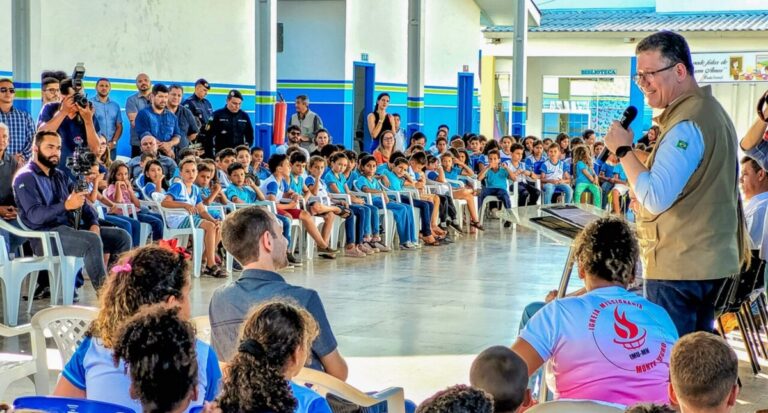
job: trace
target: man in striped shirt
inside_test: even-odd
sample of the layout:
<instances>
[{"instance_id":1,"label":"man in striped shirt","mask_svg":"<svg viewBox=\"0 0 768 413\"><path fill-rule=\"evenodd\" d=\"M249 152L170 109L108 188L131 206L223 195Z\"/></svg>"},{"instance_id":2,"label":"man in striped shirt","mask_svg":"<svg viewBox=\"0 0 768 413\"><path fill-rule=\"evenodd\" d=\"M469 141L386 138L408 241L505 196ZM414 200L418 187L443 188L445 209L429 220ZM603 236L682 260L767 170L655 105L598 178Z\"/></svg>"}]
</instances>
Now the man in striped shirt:
<instances>
[{"instance_id":1,"label":"man in striped shirt","mask_svg":"<svg viewBox=\"0 0 768 413\"><path fill-rule=\"evenodd\" d=\"M0 122L8 126L9 132L9 144L7 149L8 153L15 157L17 163L22 164L28 159L31 153L31 144L32 138L35 132L35 124L30 114L13 106L15 95L15 88L13 82L9 79L3 77L0 81Z\"/></svg>"}]
</instances>

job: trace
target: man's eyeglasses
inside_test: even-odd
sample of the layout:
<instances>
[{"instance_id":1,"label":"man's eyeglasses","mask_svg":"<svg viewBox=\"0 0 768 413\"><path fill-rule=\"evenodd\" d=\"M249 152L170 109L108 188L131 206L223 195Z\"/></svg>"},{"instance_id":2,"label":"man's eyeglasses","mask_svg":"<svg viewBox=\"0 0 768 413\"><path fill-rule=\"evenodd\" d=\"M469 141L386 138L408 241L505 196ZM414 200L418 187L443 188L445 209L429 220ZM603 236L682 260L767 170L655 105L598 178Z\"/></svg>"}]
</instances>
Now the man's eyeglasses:
<instances>
[{"instance_id":1,"label":"man's eyeglasses","mask_svg":"<svg viewBox=\"0 0 768 413\"><path fill-rule=\"evenodd\" d=\"M15 92L15 88L11 87L0 87L0 93L7 93L14 94Z\"/></svg>"},{"instance_id":2,"label":"man's eyeglasses","mask_svg":"<svg viewBox=\"0 0 768 413\"><path fill-rule=\"evenodd\" d=\"M292 135L300 135L300 132L293 131L288 134Z\"/></svg>"},{"instance_id":3,"label":"man's eyeglasses","mask_svg":"<svg viewBox=\"0 0 768 413\"><path fill-rule=\"evenodd\" d=\"M50 88L43 90L48 93L56 93L56 94L60 93L60 89Z\"/></svg>"},{"instance_id":4,"label":"man's eyeglasses","mask_svg":"<svg viewBox=\"0 0 768 413\"><path fill-rule=\"evenodd\" d=\"M652 82L655 74L668 70L676 66L679 62L675 62L675 63L660 69L654 71L646 72L638 72L633 78L635 82L639 84L643 81L648 82Z\"/></svg>"}]
</instances>

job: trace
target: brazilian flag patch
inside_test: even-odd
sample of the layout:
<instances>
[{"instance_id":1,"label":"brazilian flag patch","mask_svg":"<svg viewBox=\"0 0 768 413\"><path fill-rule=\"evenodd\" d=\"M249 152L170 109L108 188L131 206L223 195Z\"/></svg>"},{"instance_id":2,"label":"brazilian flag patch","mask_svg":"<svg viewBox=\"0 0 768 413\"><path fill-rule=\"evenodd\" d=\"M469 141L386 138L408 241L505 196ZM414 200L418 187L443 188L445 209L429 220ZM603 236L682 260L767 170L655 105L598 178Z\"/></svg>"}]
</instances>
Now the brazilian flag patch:
<instances>
[{"instance_id":1,"label":"brazilian flag patch","mask_svg":"<svg viewBox=\"0 0 768 413\"><path fill-rule=\"evenodd\" d=\"M679 140L676 145L676 147L682 149L682 150L686 150L688 146L688 143L682 140Z\"/></svg>"}]
</instances>

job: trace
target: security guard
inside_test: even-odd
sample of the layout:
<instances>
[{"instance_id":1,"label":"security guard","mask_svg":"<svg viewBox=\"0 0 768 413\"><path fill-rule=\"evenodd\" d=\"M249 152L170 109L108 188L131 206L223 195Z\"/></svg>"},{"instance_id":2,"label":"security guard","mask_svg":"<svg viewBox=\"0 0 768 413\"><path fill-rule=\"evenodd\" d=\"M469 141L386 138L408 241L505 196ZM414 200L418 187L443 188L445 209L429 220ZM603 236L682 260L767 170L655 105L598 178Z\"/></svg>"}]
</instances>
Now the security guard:
<instances>
[{"instance_id":1,"label":"security guard","mask_svg":"<svg viewBox=\"0 0 768 413\"><path fill-rule=\"evenodd\" d=\"M228 94L226 106L224 108L214 111L212 117L198 136L197 141L200 142L205 152L204 157L213 159L216 153L225 148L235 148L236 146L245 144L251 147L254 139L254 130L252 124L248 115L240 109L243 98L241 93L237 90L232 89Z\"/></svg>"}]
</instances>

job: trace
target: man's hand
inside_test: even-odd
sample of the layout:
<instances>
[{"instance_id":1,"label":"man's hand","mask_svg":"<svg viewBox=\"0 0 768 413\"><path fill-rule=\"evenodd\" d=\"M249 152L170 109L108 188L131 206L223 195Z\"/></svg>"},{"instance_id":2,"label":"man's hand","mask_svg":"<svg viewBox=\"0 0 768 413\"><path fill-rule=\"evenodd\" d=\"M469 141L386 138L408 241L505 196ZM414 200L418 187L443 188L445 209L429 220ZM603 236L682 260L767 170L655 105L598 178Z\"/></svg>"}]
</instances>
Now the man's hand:
<instances>
[{"instance_id":1,"label":"man's hand","mask_svg":"<svg viewBox=\"0 0 768 413\"><path fill-rule=\"evenodd\" d=\"M171 142L159 142L158 145L158 150L164 154L165 155L170 157L174 157L173 150L173 146L169 143Z\"/></svg>"},{"instance_id":2,"label":"man's hand","mask_svg":"<svg viewBox=\"0 0 768 413\"><path fill-rule=\"evenodd\" d=\"M22 153L18 153L14 155L14 157L18 165L22 165L22 164L26 163L26 159Z\"/></svg>"},{"instance_id":3,"label":"man's hand","mask_svg":"<svg viewBox=\"0 0 768 413\"><path fill-rule=\"evenodd\" d=\"M624 129L618 121L613 121L604 139L606 146L611 152L615 153L618 148L622 146L632 146L634 134L631 128L629 129Z\"/></svg>"},{"instance_id":4,"label":"man's hand","mask_svg":"<svg viewBox=\"0 0 768 413\"><path fill-rule=\"evenodd\" d=\"M11 206L0 206L0 218L7 220L12 220L16 219L17 216L17 212L15 207Z\"/></svg>"},{"instance_id":5,"label":"man's hand","mask_svg":"<svg viewBox=\"0 0 768 413\"><path fill-rule=\"evenodd\" d=\"M89 232L90 231L96 234L96 235L100 235L100 229L99 225L93 225L89 228Z\"/></svg>"},{"instance_id":6,"label":"man's hand","mask_svg":"<svg viewBox=\"0 0 768 413\"><path fill-rule=\"evenodd\" d=\"M59 109L59 111L67 115L73 115L78 112L77 106L74 100L73 96L66 96L61 102Z\"/></svg>"},{"instance_id":7,"label":"man's hand","mask_svg":"<svg viewBox=\"0 0 768 413\"><path fill-rule=\"evenodd\" d=\"M78 105L74 106L79 114L80 114L82 118L85 123L91 123L93 122L94 110L92 104L91 105L89 101L89 104L84 108Z\"/></svg>"},{"instance_id":8,"label":"man's hand","mask_svg":"<svg viewBox=\"0 0 768 413\"><path fill-rule=\"evenodd\" d=\"M64 206L67 211L71 211L76 210L81 207L82 207L85 201L86 193L82 192L72 192L65 201Z\"/></svg>"}]
</instances>

